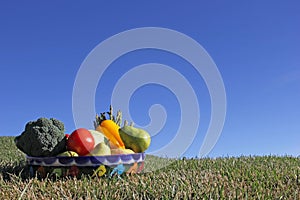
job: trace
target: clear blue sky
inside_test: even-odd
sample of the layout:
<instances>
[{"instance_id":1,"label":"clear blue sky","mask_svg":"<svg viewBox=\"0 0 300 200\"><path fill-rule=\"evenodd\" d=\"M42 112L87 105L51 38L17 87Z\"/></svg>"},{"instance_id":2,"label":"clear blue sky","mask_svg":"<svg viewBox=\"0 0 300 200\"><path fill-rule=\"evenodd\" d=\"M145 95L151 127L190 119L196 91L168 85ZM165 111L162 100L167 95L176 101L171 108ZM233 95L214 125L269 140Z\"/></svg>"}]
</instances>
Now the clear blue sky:
<instances>
[{"instance_id":1,"label":"clear blue sky","mask_svg":"<svg viewBox=\"0 0 300 200\"><path fill-rule=\"evenodd\" d=\"M77 71L88 54L102 41L120 32L130 29L142 27L164 27L184 33L202 45L214 60L222 76L226 90L227 100L227 113L224 128L218 142L208 156L270 155L289 155L298 156L300 152L300 24L299 1L253 1L249 2L233 1L191 1L176 3L176 1L138 1L105 3L98 1L53 1L8 1L0 3L0 89L1 93L0 104L0 136L16 136L22 132L27 122L42 117L53 117L59 119L65 123L67 134L75 129L72 112L72 92ZM145 86L142 95L138 91L133 95L132 110L136 120L143 124L148 120L146 107L153 103L162 103L169 113L166 127L160 137L154 138L152 150L167 143L172 137L172 130L177 127L180 113L175 109L178 105L176 99L164 88L156 86ZM123 66L129 69L134 66L145 63L154 62L167 64L175 68L187 64L176 56L152 50L131 53L116 60L100 84L96 96L96 108L98 112L105 111L110 102L110 91L113 87L113 81L123 72L118 66ZM199 92L201 115L201 125L197 136L186 155L196 156L209 122L210 114L210 100L203 81L203 89ZM192 72L182 67L183 74L189 76Z\"/></svg>"}]
</instances>

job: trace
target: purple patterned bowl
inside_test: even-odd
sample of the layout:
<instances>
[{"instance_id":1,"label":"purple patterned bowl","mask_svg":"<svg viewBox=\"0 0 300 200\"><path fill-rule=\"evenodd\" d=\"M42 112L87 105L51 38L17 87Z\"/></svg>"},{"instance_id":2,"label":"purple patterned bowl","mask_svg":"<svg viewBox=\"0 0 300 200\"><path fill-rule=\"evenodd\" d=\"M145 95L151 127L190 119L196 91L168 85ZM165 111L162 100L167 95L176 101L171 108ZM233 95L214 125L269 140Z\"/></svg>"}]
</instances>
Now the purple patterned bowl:
<instances>
[{"instance_id":1,"label":"purple patterned bowl","mask_svg":"<svg viewBox=\"0 0 300 200\"><path fill-rule=\"evenodd\" d=\"M87 156L69 157L65 156L49 157L36 157L26 156L27 164L30 168L31 174L33 176L36 174L43 178L50 174L54 174L60 176L66 176L70 175L73 176L77 176L81 174L89 174L93 173L93 175L104 176L102 175L107 174L112 175L113 171L120 175L124 172L129 173L139 173L143 170L145 157L145 153L137 153L133 154L123 154L103 156ZM98 174L97 170L100 171Z\"/></svg>"}]
</instances>

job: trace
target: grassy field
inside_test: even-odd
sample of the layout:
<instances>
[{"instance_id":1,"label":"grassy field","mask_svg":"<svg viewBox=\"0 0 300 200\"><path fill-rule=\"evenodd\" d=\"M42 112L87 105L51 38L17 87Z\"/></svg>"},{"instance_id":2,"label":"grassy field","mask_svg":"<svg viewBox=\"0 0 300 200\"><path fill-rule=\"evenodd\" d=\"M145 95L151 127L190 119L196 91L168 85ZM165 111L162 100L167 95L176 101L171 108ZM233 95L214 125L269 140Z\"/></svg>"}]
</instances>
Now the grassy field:
<instances>
[{"instance_id":1,"label":"grassy field","mask_svg":"<svg viewBox=\"0 0 300 200\"><path fill-rule=\"evenodd\" d=\"M4 199L296 199L300 199L300 159L286 156L282 157L271 156L255 157L220 158L214 159L205 158L203 159L184 159L176 160L166 167L155 171L141 174L131 175L123 175L122 179L114 178L110 179L106 178L93 178L89 176L84 176L80 178L63 178L56 180L47 178L43 180L27 177L28 172L25 163L25 158L23 154L17 150L13 142L13 137L0 137L0 196ZM160 159L148 156L146 165L145 166L148 171L158 163L165 162L164 159Z\"/></svg>"}]
</instances>

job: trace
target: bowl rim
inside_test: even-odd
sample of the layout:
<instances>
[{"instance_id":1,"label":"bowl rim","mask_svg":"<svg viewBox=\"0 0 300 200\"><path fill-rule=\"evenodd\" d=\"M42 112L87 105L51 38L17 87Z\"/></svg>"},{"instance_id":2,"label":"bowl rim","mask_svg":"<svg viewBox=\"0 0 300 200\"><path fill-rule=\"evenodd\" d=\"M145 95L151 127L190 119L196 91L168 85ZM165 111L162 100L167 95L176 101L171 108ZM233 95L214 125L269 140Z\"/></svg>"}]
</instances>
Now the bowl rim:
<instances>
[{"instance_id":1,"label":"bowl rim","mask_svg":"<svg viewBox=\"0 0 300 200\"><path fill-rule=\"evenodd\" d=\"M28 165L33 165L55 167L66 167L70 166L89 167L89 166L93 167L101 165L110 166L115 166L119 164L131 165L137 162L137 163L144 162L146 155L143 151L142 153L126 154L102 155L104 156L75 156L71 157L67 156L60 156L44 157L40 157L30 156L26 155L26 161Z\"/></svg>"}]
</instances>

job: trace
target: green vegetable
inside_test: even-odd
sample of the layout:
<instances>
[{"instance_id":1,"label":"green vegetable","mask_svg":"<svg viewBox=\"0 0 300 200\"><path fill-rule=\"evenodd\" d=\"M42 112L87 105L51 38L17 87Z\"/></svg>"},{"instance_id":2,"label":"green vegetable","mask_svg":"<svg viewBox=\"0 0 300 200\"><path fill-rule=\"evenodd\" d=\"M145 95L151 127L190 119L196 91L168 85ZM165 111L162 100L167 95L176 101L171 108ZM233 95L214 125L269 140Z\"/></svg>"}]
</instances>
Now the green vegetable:
<instances>
[{"instance_id":1,"label":"green vegetable","mask_svg":"<svg viewBox=\"0 0 300 200\"><path fill-rule=\"evenodd\" d=\"M48 156L55 156L60 153L66 151L66 141L64 125L61 121L53 118L48 119L46 118L40 118L36 121L32 121L27 123L24 130L20 136L15 137L15 143L18 148L23 152L29 156L41 156L39 157Z\"/></svg>"},{"instance_id":2,"label":"green vegetable","mask_svg":"<svg viewBox=\"0 0 300 200\"><path fill-rule=\"evenodd\" d=\"M126 148L131 149L136 153L144 152L149 146L151 141L151 137L149 134L149 133L142 129L133 127L134 126L123 126L123 127L119 129L119 133L122 140L123 141Z\"/></svg>"}]
</instances>

